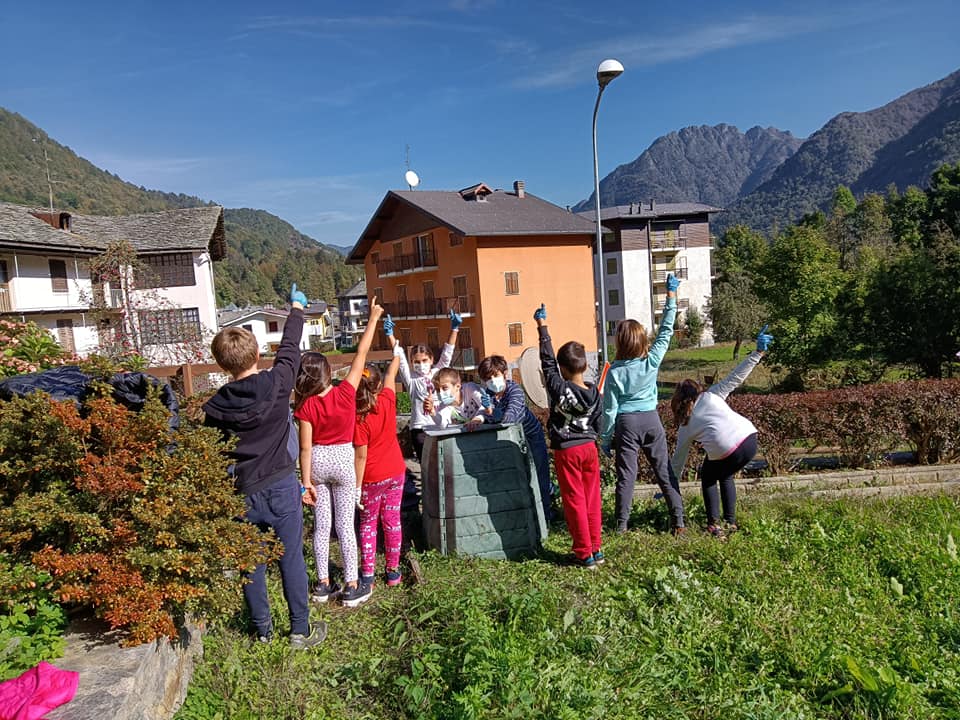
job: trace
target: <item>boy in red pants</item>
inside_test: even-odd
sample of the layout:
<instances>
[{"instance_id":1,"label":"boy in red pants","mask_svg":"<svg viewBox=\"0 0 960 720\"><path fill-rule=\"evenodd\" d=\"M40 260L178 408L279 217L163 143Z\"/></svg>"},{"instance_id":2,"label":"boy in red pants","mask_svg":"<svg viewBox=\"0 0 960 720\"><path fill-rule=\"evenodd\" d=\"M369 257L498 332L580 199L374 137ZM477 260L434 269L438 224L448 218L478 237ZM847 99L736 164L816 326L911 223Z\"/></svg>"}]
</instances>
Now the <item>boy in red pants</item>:
<instances>
[{"instance_id":1,"label":"boy in red pants","mask_svg":"<svg viewBox=\"0 0 960 720\"><path fill-rule=\"evenodd\" d=\"M533 314L538 326L541 365L550 401L548 429L566 522L572 538L575 563L583 568L594 569L604 561L601 545L601 503L599 458L596 444L602 407L597 386L584 382L583 375L587 367L584 345L575 341L564 343L555 356L546 324L546 309L543 303Z\"/></svg>"}]
</instances>

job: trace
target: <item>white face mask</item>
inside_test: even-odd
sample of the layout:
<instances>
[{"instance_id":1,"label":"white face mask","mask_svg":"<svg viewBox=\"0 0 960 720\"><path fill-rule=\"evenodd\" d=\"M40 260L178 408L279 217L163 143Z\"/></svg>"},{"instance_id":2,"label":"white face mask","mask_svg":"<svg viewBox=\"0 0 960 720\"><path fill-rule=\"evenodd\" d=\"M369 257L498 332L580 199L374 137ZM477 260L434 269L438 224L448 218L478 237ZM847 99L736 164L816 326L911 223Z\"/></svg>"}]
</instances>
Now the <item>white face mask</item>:
<instances>
[{"instance_id":1,"label":"white face mask","mask_svg":"<svg viewBox=\"0 0 960 720\"><path fill-rule=\"evenodd\" d=\"M447 406L451 405L455 403L455 397L453 393L445 390L440 390L438 397L439 401L442 406Z\"/></svg>"},{"instance_id":2,"label":"white face mask","mask_svg":"<svg viewBox=\"0 0 960 720\"><path fill-rule=\"evenodd\" d=\"M486 383L486 388L495 394L503 392L505 388L505 379L501 376L496 376L489 379Z\"/></svg>"},{"instance_id":3,"label":"white face mask","mask_svg":"<svg viewBox=\"0 0 960 720\"><path fill-rule=\"evenodd\" d=\"M423 375L427 375L430 371L432 366L429 362L414 363L414 369L419 373Z\"/></svg>"}]
</instances>

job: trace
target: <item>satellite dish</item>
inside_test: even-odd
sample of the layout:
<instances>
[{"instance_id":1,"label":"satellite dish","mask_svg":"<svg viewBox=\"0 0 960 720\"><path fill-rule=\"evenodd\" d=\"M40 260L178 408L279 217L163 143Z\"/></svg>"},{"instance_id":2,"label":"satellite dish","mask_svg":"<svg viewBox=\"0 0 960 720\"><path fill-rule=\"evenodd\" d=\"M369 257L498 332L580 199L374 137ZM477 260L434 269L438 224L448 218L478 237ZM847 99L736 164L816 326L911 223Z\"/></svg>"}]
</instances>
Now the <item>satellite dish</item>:
<instances>
[{"instance_id":1,"label":"satellite dish","mask_svg":"<svg viewBox=\"0 0 960 720\"><path fill-rule=\"evenodd\" d=\"M549 409L549 401L539 355L539 348L531 347L524 350L520 357L518 365L523 389L532 403L543 409Z\"/></svg>"},{"instance_id":2,"label":"satellite dish","mask_svg":"<svg viewBox=\"0 0 960 720\"><path fill-rule=\"evenodd\" d=\"M411 190L418 186L420 182L420 179L416 172L412 170L407 170L404 177L406 182Z\"/></svg>"}]
</instances>

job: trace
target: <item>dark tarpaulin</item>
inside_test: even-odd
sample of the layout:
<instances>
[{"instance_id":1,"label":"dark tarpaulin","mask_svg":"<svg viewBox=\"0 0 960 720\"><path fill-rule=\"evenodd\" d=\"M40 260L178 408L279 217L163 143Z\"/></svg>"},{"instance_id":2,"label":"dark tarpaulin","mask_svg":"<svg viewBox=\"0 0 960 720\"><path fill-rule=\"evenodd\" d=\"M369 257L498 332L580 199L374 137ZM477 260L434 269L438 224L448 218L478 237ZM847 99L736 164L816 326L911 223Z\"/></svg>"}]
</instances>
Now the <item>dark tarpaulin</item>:
<instances>
[{"instance_id":1,"label":"dark tarpaulin","mask_svg":"<svg viewBox=\"0 0 960 720\"><path fill-rule=\"evenodd\" d=\"M9 400L38 391L46 392L56 401L72 400L79 405L90 395L93 378L85 373L77 366L61 366L40 372L15 376L0 381L0 400ZM122 372L114 375L107 381L113 390L113 399L127 408L138 412L145 404L150 387L160 387L159 399L171 413L169 424L174 431L179 428L179 404L171 387L157 378L141 372Z\"/></svg>"}]
</instances>

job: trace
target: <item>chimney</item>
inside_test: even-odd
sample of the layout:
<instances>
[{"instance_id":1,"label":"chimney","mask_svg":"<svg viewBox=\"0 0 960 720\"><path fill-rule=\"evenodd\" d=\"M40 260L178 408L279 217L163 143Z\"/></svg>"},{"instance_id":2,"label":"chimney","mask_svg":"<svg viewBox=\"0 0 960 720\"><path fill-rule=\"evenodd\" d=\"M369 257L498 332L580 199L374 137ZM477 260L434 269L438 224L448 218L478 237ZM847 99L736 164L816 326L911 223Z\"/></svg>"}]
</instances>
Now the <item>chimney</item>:
<instances>
[{"instance_id":1,"label":"chimney","mask_svg":"<svg viewBox=\"0 0 960 720\"><path fill-rule=\"evenodd\" d=\"M652 197L649 201L649 211L654 213L655 209L655 201Z\"/></svg>"},{"instance_id":2,"label":"chimney","mask_svg":"<svg viewBox=\"0 0 960 720\"><path fill-rule=\"evenodd\" d=\"M516 180L513 185L514 191L516 195L519 199L523 199L525 196L525 182L521 180Z\"/></svg>"}]
</instances>

